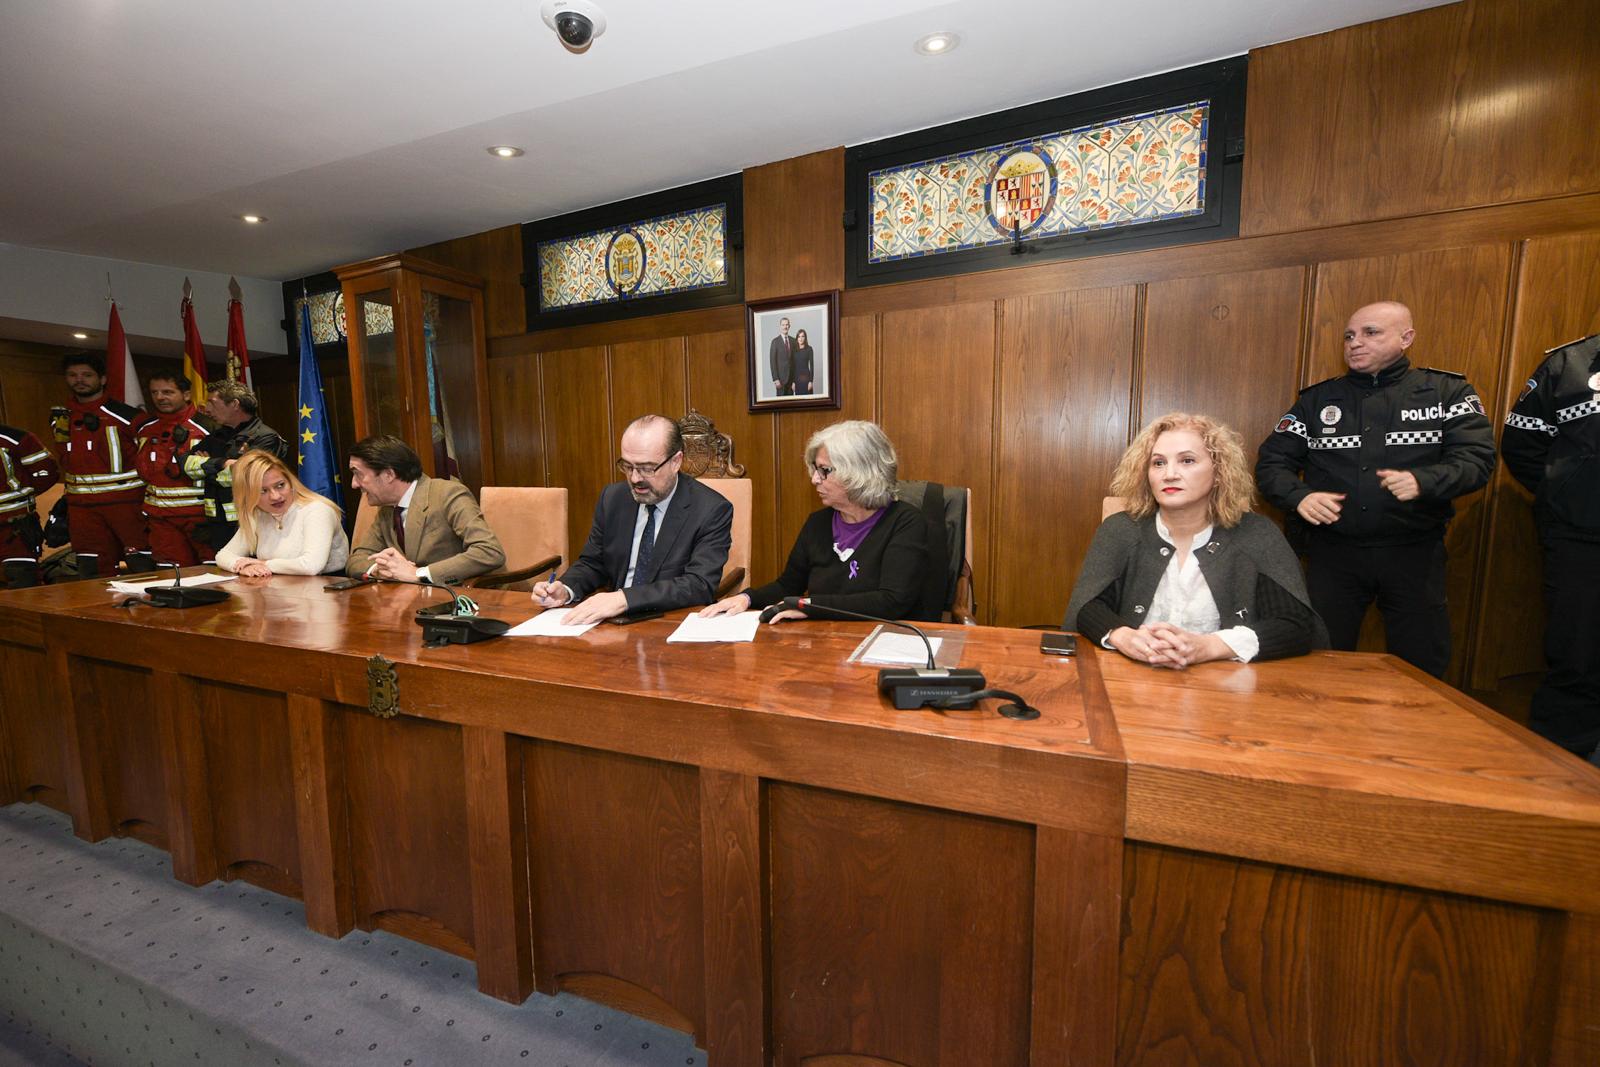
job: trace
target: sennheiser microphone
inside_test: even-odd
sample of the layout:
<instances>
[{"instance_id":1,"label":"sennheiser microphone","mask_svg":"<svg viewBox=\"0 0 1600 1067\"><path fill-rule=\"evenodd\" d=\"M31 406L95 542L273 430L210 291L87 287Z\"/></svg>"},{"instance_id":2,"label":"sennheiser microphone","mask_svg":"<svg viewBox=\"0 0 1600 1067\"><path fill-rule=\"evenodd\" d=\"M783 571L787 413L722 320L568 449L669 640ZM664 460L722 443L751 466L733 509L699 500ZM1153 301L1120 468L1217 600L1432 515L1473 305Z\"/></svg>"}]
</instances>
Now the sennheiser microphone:
<instances>
[{"instance_id":1,"label":"sennheiser microphone","mask_svg":"<svg viewBox=\"0 0 1600 1067\"><path fill-rule=\"evenodd\" d=\"M922 668L881 668L878 674L878 689L890 695L896 709L909 710L925 706L946 707L945 701L985 689L986 681L981 671L971 668L937 668L931 643L923 631L910 623L813 603L810 597L787 597L762 611L761 620L767 621L784 610L801 610L822 615L829 614L875 622L908 630L921 638L927 650L927 666Z\"/></svg>"},{"instance_id":2,"label":"sennheiser microphone","mask_svg":"<svg viewBox=\"0 0 1600 1067\"><path fill-rule=\"evenodd\" d=\"M175 573L173 586L153 585L147 588L148 601L154 606L165 608L184 608L221 603L229 598L228 591L211 586L205 587L181 587L181 566L176 562L158 564L158 566L171 566Z\"/></svg>"},{"instance_id":3,"label":"sennheiser microphone","mask_svg":"<svg viewBox=\"0 0 1600 1067\"><path fill-rule=\"evenodd\" d=\"M421 609L414 614L414 621L421 627L424 647L436 648L449 644L475 643L503 635L510 628L510 624L502 620L480 617L478 604L469 597L451 590L448 585L421 578L413 580L387 578L382 580L399 584L411 584L452 594L452 602Z\"/></svg>"}]
</instances>

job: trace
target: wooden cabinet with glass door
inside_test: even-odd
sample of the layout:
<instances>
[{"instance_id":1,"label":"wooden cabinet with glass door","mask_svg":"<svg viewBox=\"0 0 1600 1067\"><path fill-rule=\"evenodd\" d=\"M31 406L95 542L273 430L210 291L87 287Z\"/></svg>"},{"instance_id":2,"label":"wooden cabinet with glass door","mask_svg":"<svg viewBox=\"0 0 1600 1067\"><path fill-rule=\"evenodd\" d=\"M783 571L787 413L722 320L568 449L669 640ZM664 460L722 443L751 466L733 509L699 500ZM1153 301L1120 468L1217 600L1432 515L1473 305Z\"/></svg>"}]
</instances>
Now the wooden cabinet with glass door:
<instances>
[{"instance_id":1,"label":"wooden cabinet with glass door","mask_svg":"<svg viewBox=\"0 0 1600 1067\"><path fill-rule=\"evenodd\" d=\"M356 437L380 433L396 434L421 455L425 474L458 478L476 493L492 482L482 278L405 254L394 254L336 268L346 316Z\"/></svg>"}]
</instances>

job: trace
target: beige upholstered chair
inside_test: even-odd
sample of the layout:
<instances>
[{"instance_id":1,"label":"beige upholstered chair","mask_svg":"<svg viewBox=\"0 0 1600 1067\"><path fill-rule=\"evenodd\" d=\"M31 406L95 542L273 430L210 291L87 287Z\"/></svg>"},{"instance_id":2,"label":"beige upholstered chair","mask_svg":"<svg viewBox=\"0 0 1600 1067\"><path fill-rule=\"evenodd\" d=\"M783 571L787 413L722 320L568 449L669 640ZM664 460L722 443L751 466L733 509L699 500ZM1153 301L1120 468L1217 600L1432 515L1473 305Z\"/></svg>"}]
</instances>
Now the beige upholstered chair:
<instances>
[{"instance_id":1,"label":"beige upholstered chair","mask_svg":"<svg viewBox=\"0 0 1600 1067\"><path fill-rule=\"evenodd\" d=\"M733 442L729 436L716 430L710 419L692 408L679 424L684 440L684 460L682 471L719 492L733 504L734 513L730 554L715 596L720 599L744 587L749 570L752 536L753 489L750 480L743 477L746 467L733 461Z\"/></svg>"},{"instance_id":2,"label":"beige upholstered chair","mask_svg":"<svg viewBox=\"0 0 1600 1067\"><path fill-rule=\"evenodd\" d=\"M530 589L535 581L544 579L567 558L568 492L567 488L484 486L480 498L480 505L488 524L502 544L506 554L505 570L475 577L464 584L476 588L497 588Z\"/></svg>"}]
</instances>

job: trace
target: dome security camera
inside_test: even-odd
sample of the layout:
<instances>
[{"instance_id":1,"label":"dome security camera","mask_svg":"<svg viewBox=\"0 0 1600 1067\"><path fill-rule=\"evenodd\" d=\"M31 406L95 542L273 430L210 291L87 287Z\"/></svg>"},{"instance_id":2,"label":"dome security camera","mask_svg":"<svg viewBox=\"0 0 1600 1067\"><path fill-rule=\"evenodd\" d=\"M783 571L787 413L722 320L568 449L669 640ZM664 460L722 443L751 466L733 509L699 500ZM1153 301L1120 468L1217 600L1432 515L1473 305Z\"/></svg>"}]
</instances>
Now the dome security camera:
<instances>
[{"instance_id":1,"label":"dome security camera","mask_svg":"<svg viewBox=\"0 0 1600 1067\"><path fill-rule=\"evenodd\" d=\"M604 33L606 26L605 16L598 7L586 0L551 0L542 5L541 16L546 25L555 31L567 51L578 53L586 51L597 37Z\"/></svg>"}]
</instances>

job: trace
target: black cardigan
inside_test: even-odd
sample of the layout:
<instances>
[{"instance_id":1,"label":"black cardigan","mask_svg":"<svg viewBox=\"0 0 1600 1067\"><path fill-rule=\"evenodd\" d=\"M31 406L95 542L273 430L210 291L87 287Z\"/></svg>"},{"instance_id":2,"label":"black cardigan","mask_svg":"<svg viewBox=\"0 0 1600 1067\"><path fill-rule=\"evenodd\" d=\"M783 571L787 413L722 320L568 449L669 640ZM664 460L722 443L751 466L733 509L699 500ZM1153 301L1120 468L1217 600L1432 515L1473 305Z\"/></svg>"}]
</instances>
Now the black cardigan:
<instances>
[{"instance_id":1,"label":"black cardigan","mask_svg":"<svg viewBox=\"0 0 1600 1067\"><path fill-rule=\"evenodd\" d=\"M825 507L809 515L791 551L785 568L776 581L747 591L752 608L766 607L788 596L810 595L815 610L833 607L889 619L918 619L928 574L926 520L920 511L900 501L894 501L848 561L841 561L833 550L832 522L835 509ZM856 578L849 578L851 562L858 564ZM826 618L826 611L813 610L813 614Z\"/></svg>"}]
</instances>

